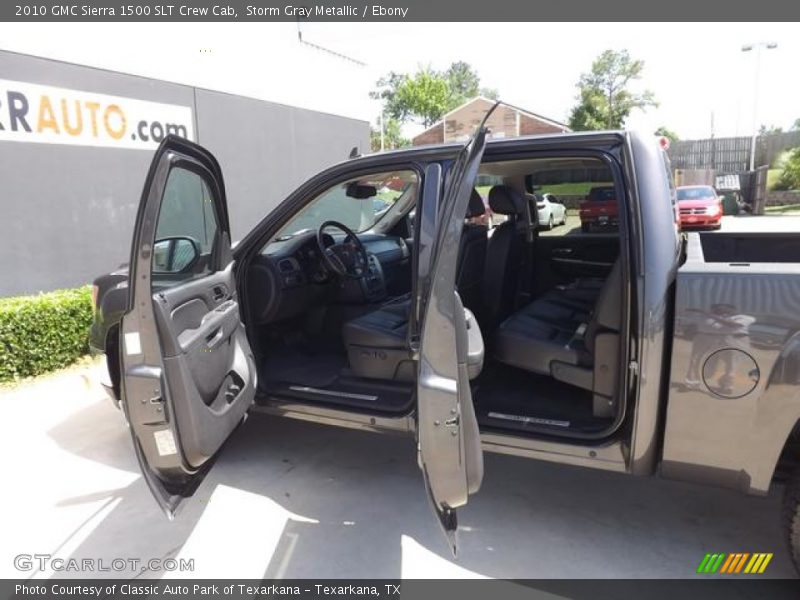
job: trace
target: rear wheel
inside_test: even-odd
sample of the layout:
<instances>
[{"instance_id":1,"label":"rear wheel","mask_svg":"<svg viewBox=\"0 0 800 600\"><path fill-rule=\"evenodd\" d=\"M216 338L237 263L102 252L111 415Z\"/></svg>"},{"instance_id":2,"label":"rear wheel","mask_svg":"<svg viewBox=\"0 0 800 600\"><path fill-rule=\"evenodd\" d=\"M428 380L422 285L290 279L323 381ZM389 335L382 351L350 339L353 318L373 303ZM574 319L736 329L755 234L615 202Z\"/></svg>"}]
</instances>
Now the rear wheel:
<instances>
[{"instance_id":1,"label":"rear wheel","mask_svg":"<svg viewBox=\"0 0 800 600\"><path fill-rule=\"evenodd\" d=\"M555 224L554 219L552 213L551 213L548 220L548 230L552 230L553 229Z\"/></svg>"},{"instance_id":2,"label":"rear wheel","mask_svg":"<svg viewBox=\"0 0 800 600\"><path fill-rule=\"evenodd\" d=\"M796 570L800 573L800 468L797 468L787 482L784 498L783 515L783 524L787 537L791 557L792 557Z\"/></svg>"}]
</instances>

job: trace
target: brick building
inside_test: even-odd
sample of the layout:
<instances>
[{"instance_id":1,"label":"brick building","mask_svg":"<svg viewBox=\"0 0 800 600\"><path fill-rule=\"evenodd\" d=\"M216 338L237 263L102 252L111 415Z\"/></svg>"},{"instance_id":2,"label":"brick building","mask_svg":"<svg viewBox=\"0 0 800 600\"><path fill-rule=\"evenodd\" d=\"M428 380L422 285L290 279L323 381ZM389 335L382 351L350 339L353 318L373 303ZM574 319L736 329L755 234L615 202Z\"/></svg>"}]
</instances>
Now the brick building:
<instances>
[{"instance_id":1,"label":"brick building","mask_svg":"<svg viewBox=\"0 0 800 600\"><path fill-rule=\"evenodd\" d=\"M447 142L463 141L472 134L488 110L496 103L492 100L479 96L454 109L445 115L443 119L411 139L414 146ZM489 118L488 124L491 137L512 137L536 134L570 132L569 127L562 123L514 106L501 104Z\"/></svg>"}]
</instances>

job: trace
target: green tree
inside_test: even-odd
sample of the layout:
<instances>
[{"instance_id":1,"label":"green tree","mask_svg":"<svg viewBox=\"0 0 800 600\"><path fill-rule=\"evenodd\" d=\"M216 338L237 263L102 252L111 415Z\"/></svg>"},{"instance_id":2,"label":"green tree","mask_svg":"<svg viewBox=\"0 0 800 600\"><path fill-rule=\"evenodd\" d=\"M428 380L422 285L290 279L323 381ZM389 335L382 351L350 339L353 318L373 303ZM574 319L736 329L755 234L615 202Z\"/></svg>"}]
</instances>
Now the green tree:
<instances>
[{"instance_id":1,"label":"green tree","mask_svg":"<svg viewBox=\"0 0 800 600\"><path fill-rule=\"evenodd\" d=\"M617 129L622 127L626 119L634 109L644 110L649 107L658 106L651 91L635 93L630 89L631 83L641 78L645 62L632 59L627 50L618 51L606 50L593 62L589 73L582 74L577 85L579 92L576 105L572 110L569 120L570 127L574 130Z\"/></svg>"},{"instance_id":2,"label":"green tree","mask_svg":"<svg viewBox=\"0 0 800 600\"><path fill-rule=\"evenodd\" d=\"M413 77L406 77L397 88L394 98L396 103L403 108L407 117L417 121L426 128L440 119L451 108L450 97L450 90L448 82L438 73L429 69L425 69L417 72Z\"/></svg>"},{"instance_id":3,"label":"green tree","mask_svg":"<svg viewBox=\"0 0 800 600\"><path fill-rule=\"evenodd\" d=\"M383 123L384 149L387 150L405 147L410 145L410 140L402 136L402 131L400 122L394 118L386 118ZM381 150L381 142L380 117L376 122L378 127L371 127L370 132L371 151L376 152Z\"/></svg>"},{"instance_id":4,"label":"green tree","mask_svg":"<svg viewBox=\"0 0 800 600\"><path fill-rule=\"evenodd\" d=\"M800 189L800 146L787 151L780 159L779 165L782 170L774 189L779 190L796 190Z\"/></svg>"},{"instance_id":5,"label":"green tree","mask_svg":"<svg viewBox=\"0 0 800 600\"><path fill-rule=\"evenodd\" d=\"M664 126L661 126L653 133L657 136L662 136L667 138L671 143L674 142L679 141L679 137L678 134Z\"/></svg>"},{"instance_id":6,"label":"green tree","mask_svg":"<svg viewBox=\"0 0 800 600\"><path fill-rule=\"evenodd\" d=\"M765 135L769 135L782 133L783 131L782 127L774 125L769 126L762 124L759 129L758 134L762 136Z\"/></svg>"},{"instance_id":7,"label":"green tree","mask_svg":"<svg viewBox=\"0 0 800 600\"><path fill-rule=\"evenodd\" d=\"M498 95L496 90L481 87L479 74L466 62L458 61L453 63L444 71L436 71L429 67L419 68L414 74L403 74L393 71L378 80L375 89L370 93L370 97L382 101L384 114L401 124L411 121L415 121L427 127L441 119L444 114L470 99L479 95L495 99Z\"/></svg>"},{"instance_id":8,"label":"green tree","mask_svg":"<svg viewBox=\"0 0 800 600\"><path fill-rule=\"evenodd\" d=\"M444 72L444 76L447 81L450 88L450 99L451 109L456 107L477 96L483 96L492 99L496 99L498 95L497 90L480 86L480 78L477 72L467 63L463 61L458 61L451 64L449 68Z\"/></svg>"},{"instance_id":9,"label":"green tree","mask_svg":"<svg viewBox=\"0 0 800 600\"><path fill-rule=\"evenodd\" d=\"M370 92L369 95L372 99L382 100L383 104L383 112L389 117L396 119L401 122L405 122L408 118L408 114L405 107L398 104L396 100L396 96L397 90L407 75L399 73L391 70L386 76L380 78L376 83L376 89Z\"/></svg>"}]
</instances>

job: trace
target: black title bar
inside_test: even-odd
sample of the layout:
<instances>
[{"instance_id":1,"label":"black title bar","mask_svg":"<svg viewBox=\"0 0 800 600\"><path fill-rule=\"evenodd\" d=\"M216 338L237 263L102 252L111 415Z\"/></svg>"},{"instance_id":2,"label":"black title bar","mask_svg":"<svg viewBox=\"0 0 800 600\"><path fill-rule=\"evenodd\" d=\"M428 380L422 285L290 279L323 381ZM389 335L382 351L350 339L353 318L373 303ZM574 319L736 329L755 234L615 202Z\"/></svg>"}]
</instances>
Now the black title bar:
<instances>
[{"instance_id":1,"label":"black title bar","mask_svg":"<svg viewBox=\"0 0 800 600\"><path fill-rule=\"evenodd\" d=\"M462 600L485 600L489 598L508 600L552 600L556 598L576 600L618 600L622 598L646 598L650 600L731 600L796 600L800 591L800 581L757 579L744 576L738 579L722 578L703 578L692 580L390 580L202 580L96 579L0 580L0 599L5 600L335 600L440 600L444 598L458 598Z\"/></svg>"},{"instance_id":2,"label":"black title bar","mask_svg":"<svg viewBox=\"0 0 800 600\"><path fill-rule=\"evenodd\" d=\"M54 0L4 0L0 5L0 21L36 22L109 21L126 22L161 21L178 22L241 21L248 22L326 21L335 22L428 22L579 21L609 22L614 21L795 21L800 19L800 3L786 0L761 0L757 2L721 2L714 0L673 0L665 1L621 0L389 0L385 2L366 2L362 0L237 0L217 1L197 0L186 2L143 0L120 1L96 0L69 2Z\"/></svg>"}]
</instances>

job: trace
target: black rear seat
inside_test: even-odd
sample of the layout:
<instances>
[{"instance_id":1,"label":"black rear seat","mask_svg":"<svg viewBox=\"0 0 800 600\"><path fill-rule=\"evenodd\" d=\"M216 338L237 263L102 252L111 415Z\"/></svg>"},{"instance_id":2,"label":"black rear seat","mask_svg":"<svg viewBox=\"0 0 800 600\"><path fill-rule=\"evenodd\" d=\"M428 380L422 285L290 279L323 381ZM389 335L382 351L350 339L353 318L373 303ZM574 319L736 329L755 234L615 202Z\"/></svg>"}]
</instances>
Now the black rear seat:
<instances>
[{"instance_id":1,"label":"black rear seat","mask_svg":"<svg viewBox=\"0 0 800 600\"><path fill-rule=\"evenodd\" d=\"M507 318L498 328L494 341L494 357L500 362L529 371L549 376L595 393L595 415L607 416L610 401L616 395L618 366L619 333L621 329L622 279L621 265L618 259L605 282L586 280L565 288L552 290Z\"/></svg>"}]
</instances>

